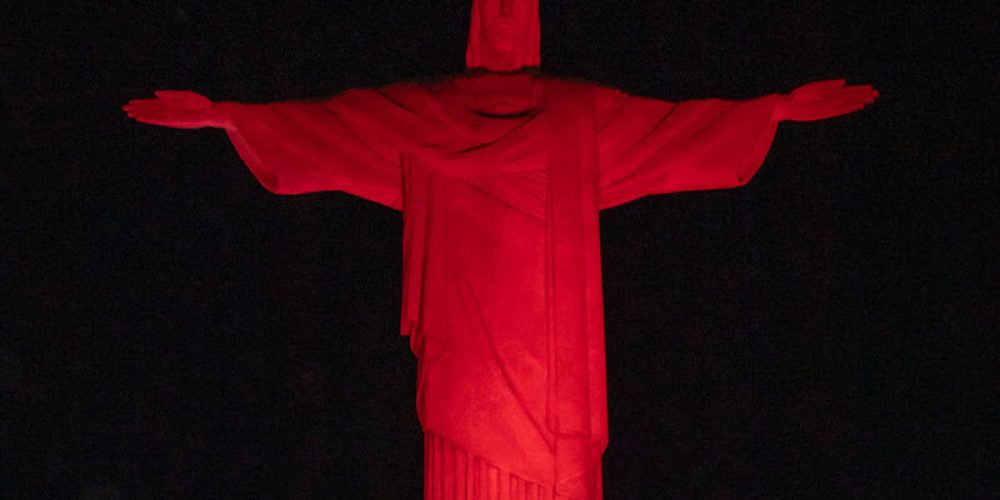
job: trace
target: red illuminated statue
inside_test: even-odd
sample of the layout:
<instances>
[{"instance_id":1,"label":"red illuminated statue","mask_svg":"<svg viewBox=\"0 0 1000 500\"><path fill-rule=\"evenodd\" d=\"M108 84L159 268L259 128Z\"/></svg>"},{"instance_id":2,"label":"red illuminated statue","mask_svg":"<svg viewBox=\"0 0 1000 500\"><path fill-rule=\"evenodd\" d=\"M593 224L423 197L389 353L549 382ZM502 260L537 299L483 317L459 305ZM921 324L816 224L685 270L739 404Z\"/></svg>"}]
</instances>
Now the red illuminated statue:
<instances>
[{"instance_id":1,"label":"red illuminated statue","mask_svg":"<svg viewBox=\"0 0 1000 500\"><path fill-rule=\"evenodd\" d=\"M763 162L779 122L815 120L846 114L873 102L878 93L869 86L846 86L842 80L807 84L786 95L775 94L747 101L703 100L674 103L639 97L596 85L537 76L540 32L537 0L475 0L465 74L434 83L393 85L374 90L350 90L323 101L264 104L216 103L190 91L159 91L153 99L134 100L124 107L130 117L145 123L182 128L223 127L248 167L266 189L283 195L339 189L404 212L404 272L402 328L419 360L417 410L425 434L425 499L601 499L602 491L601 456L608 442L598 211L651 194L735 187L746 184Z\"/></svg>"}]
</instances>

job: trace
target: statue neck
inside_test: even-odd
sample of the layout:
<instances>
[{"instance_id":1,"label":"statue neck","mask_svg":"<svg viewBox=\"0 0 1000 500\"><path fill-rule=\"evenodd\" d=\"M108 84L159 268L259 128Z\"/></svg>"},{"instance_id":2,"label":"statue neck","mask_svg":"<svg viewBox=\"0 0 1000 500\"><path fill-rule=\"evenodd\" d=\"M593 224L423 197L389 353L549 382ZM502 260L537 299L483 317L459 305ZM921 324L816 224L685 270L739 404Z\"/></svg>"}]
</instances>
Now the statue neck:
<instances>
[{"instance_id":1,"label":"statue neck","mask_svg":"<svg viewBox=\"0 0 1000 500\"><path fill-rule=\"evenodd\" d=\"M482 72L466 74L456 79L456 84L462 95L465 105L474 112L487 115L510 116L522 115L538 107L541 101L541 81L536 75L527 72L501 73Z\"/></svg>"}]
</instances>

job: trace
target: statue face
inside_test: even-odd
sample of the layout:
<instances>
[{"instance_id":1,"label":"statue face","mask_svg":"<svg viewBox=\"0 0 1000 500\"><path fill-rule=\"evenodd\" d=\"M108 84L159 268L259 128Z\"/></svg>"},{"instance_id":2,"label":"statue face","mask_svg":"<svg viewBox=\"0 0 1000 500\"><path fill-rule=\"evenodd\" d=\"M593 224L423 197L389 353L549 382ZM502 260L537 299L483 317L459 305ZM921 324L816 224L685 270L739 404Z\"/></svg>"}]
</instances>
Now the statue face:
<instances>
[{"instance_id":1,"label":"statue face","mask_svg":"<svg viewBox=\"0 0 1000 500\"><path fill-rule=\"evenodd\" d=\"M526 30L529 24L528 6L527 2L511 0L497 0L493 2L483 2L489 4L489 14L485 17L482 27L486 44L493 50L500 54L512 54L517 51L520 43L527 39Z\"/></svg>"},{"instance_id":2,"label":"statue face","mask_svg":"<svg viewBox=\"0 0 1000 500\"><path fill-rule=\"evenodd\" d=\"M474 0L467 64L471 68L487 69L493 71L513 71L526 67L539 66L539 33L538 0Z\"/></svg>"}]
</instances>

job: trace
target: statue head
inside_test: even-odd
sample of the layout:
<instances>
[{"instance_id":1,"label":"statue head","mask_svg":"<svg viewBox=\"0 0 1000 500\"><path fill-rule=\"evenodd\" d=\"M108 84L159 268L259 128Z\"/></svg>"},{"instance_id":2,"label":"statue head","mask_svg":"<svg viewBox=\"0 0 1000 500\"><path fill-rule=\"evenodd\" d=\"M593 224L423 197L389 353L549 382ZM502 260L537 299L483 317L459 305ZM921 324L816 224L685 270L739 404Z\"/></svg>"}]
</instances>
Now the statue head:
<instances>
[{"instance_id":1,"label":"statue head","mask_svg":"<svg viewBox=\"0 0 1000 500\"><path fill-rule=\"evenodd\" d=\"M468 69L480 69L497 72L511 72L540 65L540 26L538 0L473 0L473 5L469 41L466 58Z\"/></svg>"}]
</instances>

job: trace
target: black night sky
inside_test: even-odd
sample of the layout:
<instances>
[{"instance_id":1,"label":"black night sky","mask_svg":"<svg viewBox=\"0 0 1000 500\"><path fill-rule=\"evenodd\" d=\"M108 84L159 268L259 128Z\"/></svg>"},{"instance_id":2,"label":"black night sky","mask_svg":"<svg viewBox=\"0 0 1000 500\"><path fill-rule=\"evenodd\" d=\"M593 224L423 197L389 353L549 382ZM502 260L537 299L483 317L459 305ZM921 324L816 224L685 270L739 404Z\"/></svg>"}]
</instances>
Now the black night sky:
<instances>
[{"instance_id":1,"label":"black night sky","mask_svg":"<svg viewBox=\"0 0 1000 500\"><path fill-rule=\"evenodd\" d=\"M219 130L180 131L136 124L118 110L124 102L159 89L192 89L218 100L257 102L326 96L345 89L462 72L470 1L298 0L286 2L182 1L146 2L7 2L0 17L0 498L51 499L227 498L419 499L423 446L414 407L416 362L399 330L402 216L388 209L338 192L281 198L260 188ZM602 214L611 442L605 457L606 498L994 498L1000 496L997 359L997 201L998 6L997 2L799 2L542 0L543 67L549 74L583 78L660 99L743 98L789 90L809 81L840 77L878 87L883 97L864 112L823 122L783 125L761 173L744 189L649 197Z\"/></svg>"}]
</instances>

